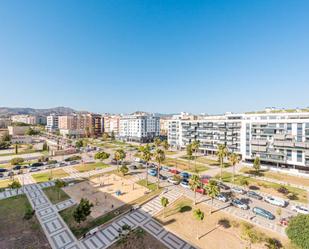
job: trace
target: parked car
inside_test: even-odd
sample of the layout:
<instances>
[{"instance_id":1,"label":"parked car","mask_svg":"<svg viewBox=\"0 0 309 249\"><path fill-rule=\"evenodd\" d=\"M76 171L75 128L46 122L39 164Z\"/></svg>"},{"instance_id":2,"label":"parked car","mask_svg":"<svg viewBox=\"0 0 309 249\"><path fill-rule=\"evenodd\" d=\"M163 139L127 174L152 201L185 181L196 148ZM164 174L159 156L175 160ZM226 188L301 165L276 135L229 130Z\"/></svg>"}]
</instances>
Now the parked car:
<instances>
[{"instance_id":1,"label":"parked car","mask_svg":"<svg viewBox=\"0 0 309 249\"><path fill-rule=\"evenodd\" d=\"M40 167L44 165L43 163L39 162L35 163L34 163L30 166L33 167Z\"/></svg>"},{"instance_id":2,"label":"parked car","mask_svg":"<svg viewBox=\"0 0 309 249\"><path fill-rule=\"evenodd\" d=\"M8 169L2 168L0 168L0 172L6 172L7 170Z\"/></svg>"},{"instance_id":3,"label":"parked car","mask_svg":"<svg viewBox=\"0 0 309 249\"><path fill-rule=\"evenodd\" d=\"M217 185L220 189L225 190L230 190L230 187L226 185L221 182L218 182Z\"/></svg>"},{"instance_id":4,"label":"parked car","mask_svg":"<svg viewBox=\"0 0 309 249\"><path fill-rule=\"evenodd\" d=\"M12 171L11 170L8 174L9 177L14 176L14 172Z\"/></svg>"},{"instance_id":5,"label":"parked car","mask_svg":"<svg viewBox=\"0 0 309 249\"><path fill-rule=\"evenodd\" d=\"M40 169L36 167L31 167L29 170L29 172L35 172L40 171Z\"/></svg>"},{"instance_id":6,"label":"parked car","mask_svg":"<svg viewBox=\"0 0 309 249\"><path fill-rule=\"evenodd\" d=\"M0 178L3 178L4 176L4 174L2 173L0 173Z\"/></svg>"},{"instance_id":7,"label":"parked car","mask_svg":"<svg viewBox=\"0 0 309 249\"><path fill-rule=\"evenodd\" d=\"M278 198L270 197L266 197L265 196L264 201L273 205L274 205L278 206L283 207L287 206L288 203L284 200Z\"/></svg>"},{"instance_id":8,"label":"parked car","mask_svg":"<svg viewBox=\"0 0 309 249\"><path fill-rule=\"evenodd\" d=\"M149 171L148 169L148 174L152 176L157 176L157 170L155 169L150 169Z\"/></svg>"},{"instance_id":9,"label":"parked car","mask_svg":"<svg viewBox=\"0 0 309 249\"><path fill-rule=\"evenodd\" d=\"M211 176L207 175L202 175L200 179L201 183L206 184L208 184L210 179L211 179Z\"/></svg>"},{"instance_id":10,"label":"parked car","mask_svg":"<svg viewBox=\"0 0 309 249\"><path fill-rule=\"evenodd\" d=\"M239 194L245 194L246 192L246 191L240 188L236 187L232 187L231 190L233 192Z\"/></svg>"},{"instance_id":11,"label":"parked car","mask_svg":"<svg viewBox=\"0 0 309 249\"><path fill-rule=\"evenodd\" d=\"M189 173L185 172L181 172L180 175L181 177L186 179L190 178L191 175Z\"/></svg>"},{"instance_id":12,"label":"parked car","mask_svg":"<svg viewBox=\"0 0 309 249\"><path fill-rule=\"evenodd\" d=\"M206 193L205 189L199 187L194 191L198 193L199 193L203 195Z\"/></svg>"},{"instance_id":13,"label":"parked car","mask_svg":"<svg viewBox=\"0 0 309 249\"><path fill-rule=\"evenodd\" d=\"M13 170L20 170L22 166L20 165L15 165L17 166L13 167Z\"/></svg>"},{"instance_id":14,"label":"parked car","mask_svg":"<svg viewBox=\"0 0 309 249\"><path fill-rule=\"evenodd\" d=\"M249 209L249 206L241 201L242 200L237 199L233 199L231 202L231 206L232 205L241 209L245 210Z\"/></svg>"},{"instance_id":15,"label":"parked car","mask_svg":"<svg viewBox=\"0 0 309 249\"><path fill-rule=\"evenodd\" d=\"M175 185L179 184L180 183L179 179L175 179L172 175L170 178L169 176L167 180L170 184L171 183Z\"/></svg>"},{"instance_id":16,"label":"parked car","mask_svg":"<svg viewBox=\"0 0 309 249\"><path fill-rule=\"evenodd\" d=\"M165 176L160 174L159 177L160 180L166 180L168 178Z\"/></svg>"},{"instance_id":17,"label":"parked car","mask_svg":"<svg viewBox=\"0 0 309 249\"><path fill-rule=\"evenodd\" d=\"M78 161L72 161L68 164L71 165L75 165L79 163Z\"/></svg>"},{"instance_id":18,"label":"parked car","mask_svg":"<svg viewBox=\"0 0 309 249\"><path fill-rule=\"evenodd\" d=\"M224 195L221 193L214 198L216 199L223 202L227 202L228 201L228 197Z\"/></svg>"},{"instance_id":19,"label":"parked car","mask_svg":"<svg viewBox=\"0 0 309 249\"><path fill-rule=\"evenodd\" d=\"M129 168L131 170L137 170L138 169L136 165L130 165Z\"/></svg>"},{"instance_id":20,"label":"parked car","mask_svg":"<svg viewBox=\"0 0 309 249\"><path fill-rule=\"evenodd\" d=\"M190 188L189 181L184 179L184 181L183 179L180 183L180 187L181 186L185 188Z\"/></svg>"},{"instance_id":21,"label":"parked car","mask_svg":"<svg viewBox=\"0 0 309 249\"><path fill-rule=\"evenodd\" d=\"M279 220L279 225L284 226L288 226L289 222L292 217L293 216L288 216L290 217L284 217Z\"/></svg>"},{"instance_id":22,"label":"parked car","mask_svg":"<svg viewBox=\"0 0 309 249\"><path fill-rule=\"evenodd\" d=\"M264 198L262 196L253 191L248 191L247 194L247 196L258 200L262 200Z\"/></svg>"},{"instance_id":23,"label":"parked car","mask_svg":"<svg viewBox=\"0 0 309 249\"><path fill-rule=\"evenodd\" d=\"M309 214L309 209L306 207L298 205L294 205L296 206L292 206L292 210L298 213L303 214Z\"/></svg>"},{"instance_id":24,"label":"parked car","mask_svg":"<svg viewBox=\"0 0 309 249\"><path fill-rule=\"evenodd\" d=\"M176 169L170 169L169 172L173 174L179 174L180 172Z\"/></svg>"},{"instance_id":25,"label":"parked car","mask_svg":"<svg viewBox=\"0 0 309 249\"><path fill-rule=\"evenodd\" d=\"M258 207L254 207L252 210L255 214L270 220L274 220L275 218L275 216L270 212L262 208Z\"/></svg>"},{"instance_id":26,"label":"parked car","mask_svg":"<svg viewBox=\"0 0 309 249\"><path fill-rule=\"evenodd\" d=\"M167 166L162 166L161 169L163 171L169 171L171 169Z\"/></svg>"}]
</instances>

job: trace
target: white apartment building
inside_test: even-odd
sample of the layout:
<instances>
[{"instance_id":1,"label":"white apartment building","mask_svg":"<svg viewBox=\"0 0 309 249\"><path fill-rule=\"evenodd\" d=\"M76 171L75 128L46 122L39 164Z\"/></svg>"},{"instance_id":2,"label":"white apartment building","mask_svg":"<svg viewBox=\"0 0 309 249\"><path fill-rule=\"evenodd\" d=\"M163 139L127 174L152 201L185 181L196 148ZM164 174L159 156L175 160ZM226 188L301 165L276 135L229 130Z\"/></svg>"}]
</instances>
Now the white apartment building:
<instances>
[{"instance_id":1,"label":"white apartment building","mask_svg":"<svg viewBox=\"0 0 309 249\"><path fill-rule=\"evenodd\" d=\"M156 137L160 136L160 117L159 117L152 115L127 115L129 116L124 116L120 118L119 125L119 138L123 140L130 141L146 142L151 141Z\"/></svg>"},{"instance_id":2,"label":"white apartment building","mask_svg":"<svg viewBox=\"0 0 309 249\"><path fill-rule=\"evenodd\" d=\"M119 133L119 125L121 116L117 115L114 115L110 116L104 116L103 119L104 132L111 134L113 131L115 135L118 135Z\"/></svg>"},{"instance_id":3,"label":"white apartment building","mask_svg":"<svg viewBox=\"0 0 309 249\"><path fill-rule=\"evenodd\" d=\"M18 123L18 122L32 125L41 124L46 124L46 117L42 116L30 115L25 115L21 114L23 115L12 115L11 118L12 122L14 122Z\"/></svg>"},{"instance_id":4,"label":"white apartment building","mask_svg":"<svg viewBox=\"0 0 309 249\"><path fill-rule=\"evenodd\" d=\"M168 140L170 145L183 150L187 144L195 140L200 140L200 151L205 154L214 154L217 150L218 144L225 144L230 151L239 154L244 162L252 163L255 157L259 157L262 164L277 168L300 172L309 172L309 112L296 112L292 113L272 113L250 114L230 114L218 116L209 116L201 118L197 120L187 120L173 119L169 121Z\"/></svg>"},{"instance_id":5,"label":"white apartment building","mask_svg":"<svg viewBox=\"0 0 309 249\"><path fill-rule=\"evenodd\" d=\"M59 128L59 124L58 126L59 119L57 115L53 114L48 116L47 117L47 123L46 127L45 127L48 132L54 132L58 130Z\"/></svg>"}]
</instances>

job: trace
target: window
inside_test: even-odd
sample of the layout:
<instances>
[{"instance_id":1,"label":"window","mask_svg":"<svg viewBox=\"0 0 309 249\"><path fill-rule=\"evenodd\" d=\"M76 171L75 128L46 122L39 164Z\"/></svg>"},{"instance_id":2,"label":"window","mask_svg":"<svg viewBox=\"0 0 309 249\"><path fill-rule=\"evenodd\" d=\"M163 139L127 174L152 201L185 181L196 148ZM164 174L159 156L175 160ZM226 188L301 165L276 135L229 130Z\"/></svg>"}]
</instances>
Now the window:
<instances>
[{"instance_id":1,"label":"window","mask_svg":"<svg viewBox=\"0 0 309 249\"><path fill-rule=\"evenodd\" d=\"M302 151L297 151L297 162L302 162Z\"/></svg>"},{"instance_id":2,"label":"window","mask_svg":"<svg viewBox=\"0 0 309 249\"><path fill-rule=\"evenodd\" d=\"M287 160L292 160L292 151L291 150L287 150Z\"/></svg>"},{"instance_id":3,"label":"window","mask_svg":"<svg viewBox=\"0 0 309 249\"><path fill-rule=\"evenodd\" d=\"M287 133L291 134L290 133L292 132L292 125L293 124L289 123L287 125Z\"/></svg>"}]
</instances>

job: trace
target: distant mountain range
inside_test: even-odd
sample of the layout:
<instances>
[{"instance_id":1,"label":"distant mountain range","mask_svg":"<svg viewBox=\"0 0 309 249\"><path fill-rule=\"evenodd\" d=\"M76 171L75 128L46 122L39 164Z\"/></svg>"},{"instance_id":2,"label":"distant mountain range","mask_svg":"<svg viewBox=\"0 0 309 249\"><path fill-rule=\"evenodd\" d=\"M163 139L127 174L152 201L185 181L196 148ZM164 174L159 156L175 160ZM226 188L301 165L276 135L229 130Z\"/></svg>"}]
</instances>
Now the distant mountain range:
<instances>
[{"instance_id":1,"label":"distant mountain range","mask_svg":"<svg viewBox=\"0 0 309 249\"><path fill-rule=\"evenodd\" d=\"M0 107L0 117L5 117L13 115L23 114L30 115L48 115L54 113L58 115L65 115L74 113L78 113L80 111L77 111L71 108L65 107L59 107L44 109L24 108L16 108L4 107Z\"/></svg>"}]
</instances>

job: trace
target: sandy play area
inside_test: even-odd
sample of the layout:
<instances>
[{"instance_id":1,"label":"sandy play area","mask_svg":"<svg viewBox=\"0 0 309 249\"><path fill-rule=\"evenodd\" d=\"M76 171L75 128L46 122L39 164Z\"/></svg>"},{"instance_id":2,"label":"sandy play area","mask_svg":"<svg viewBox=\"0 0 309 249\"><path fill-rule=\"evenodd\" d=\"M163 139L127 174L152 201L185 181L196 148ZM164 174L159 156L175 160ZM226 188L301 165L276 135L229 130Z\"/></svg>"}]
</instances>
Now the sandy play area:
<instances>
[{"instance_id":1,"label":"sandy play area","mask_svg":"<svg viewBox=\"0 0 309 249\"><path fill-rule=\"evenodd\" d=\"M81 198L86 198L91 201L95 205L92 209L91 215L94 219L121 206L127 203L129 203L144 195L147 190L148 189L130 181L119 176L111 174L103 176L79 183L72 186L65 187L64 190L71 198L78 202L79 202ZM116 192L118 192L118 196Z\"/></svg>"}]
</instances>

